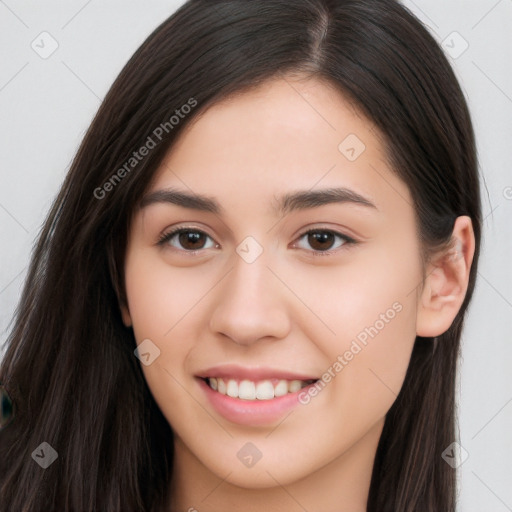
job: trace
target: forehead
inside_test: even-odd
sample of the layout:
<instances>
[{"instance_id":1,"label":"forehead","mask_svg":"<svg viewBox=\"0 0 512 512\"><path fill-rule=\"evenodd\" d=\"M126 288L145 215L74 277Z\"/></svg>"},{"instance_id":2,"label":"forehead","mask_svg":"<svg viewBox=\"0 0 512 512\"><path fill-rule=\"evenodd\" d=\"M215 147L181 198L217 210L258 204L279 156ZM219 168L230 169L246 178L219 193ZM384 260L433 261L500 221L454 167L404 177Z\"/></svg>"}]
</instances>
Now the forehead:
<instances>
[{"instance_id":1,"label":"forehead","mask_svg":"<svg viewBox=\"0 0 512 512\"><path fill-rule=\"evenodd\" d=\"M223 205L243 207L253 211L277 212L276 198L285 192L319 188L346 187L370 199L379 210L399 206L410 209L412 204L407 186L394 174L388 163L382 137L373 124L363 116L332 86L316 79L281 77L266 82L255 88L229 97L215 104L196 116L180 135L166 156L151 185L150 192L168 187L176 187L218 198Z\"/></svg>"}]
</instances>

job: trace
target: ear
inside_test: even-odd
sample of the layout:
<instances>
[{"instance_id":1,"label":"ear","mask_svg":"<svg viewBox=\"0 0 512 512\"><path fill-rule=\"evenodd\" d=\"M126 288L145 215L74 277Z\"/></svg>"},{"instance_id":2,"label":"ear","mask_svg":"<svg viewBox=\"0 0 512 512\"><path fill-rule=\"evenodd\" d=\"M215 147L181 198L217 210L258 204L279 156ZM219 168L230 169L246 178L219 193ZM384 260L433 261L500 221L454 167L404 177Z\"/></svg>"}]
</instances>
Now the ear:
<instances>
[{"instance_id":1,"label":"ear","mask_svg":"<svg viewBox=\"0 0 512 512\"><path fill-rule=\"evenodd\" d=\"M132 321L131 316L129 312L128 306L124 303L121 303L120 306L121 313L122 315L122 319L125 326L128 327L132 326Z\"/></svg>"},{"instance_id":2,"label":"ear","mask_svg":"<svg viewBox=\"0 0 512 512\"><path fill-rule=\"evenodd\" d=\"M464 300L468 286L470 271L475 249L475 241L471 218L467 216L461 216L456 219L452 235L452 246L435 257L427 270L427 274L418 305L417 311L416 332L418 336L427 337L436 337L447 331L452 324Z\"/></svg>"}]
</instances>

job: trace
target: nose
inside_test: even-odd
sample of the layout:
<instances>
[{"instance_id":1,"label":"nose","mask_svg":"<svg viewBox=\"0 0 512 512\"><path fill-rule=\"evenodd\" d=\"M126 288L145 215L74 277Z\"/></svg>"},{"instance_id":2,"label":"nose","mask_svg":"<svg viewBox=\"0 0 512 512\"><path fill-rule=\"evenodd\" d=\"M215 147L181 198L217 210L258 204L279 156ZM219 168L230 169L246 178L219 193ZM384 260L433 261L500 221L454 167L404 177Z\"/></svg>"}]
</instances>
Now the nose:
<instances>
[{"instance_id":1,"label":"nose","mask_svg":"<svg viewBox=\"0 0 512 512\"><path fill-rule=\"evenodd\" d=\"M224 335L239 345L250 345L263 338L281 339L286 337L290 330L291 322L289 316L288 304L290 300L290 292L267 265L266 259L262 256L252 263L248 263L235 254L234 266L223 280L214 299L215 306L209 324L212 333Z\"/></svg>"}]
</instances>

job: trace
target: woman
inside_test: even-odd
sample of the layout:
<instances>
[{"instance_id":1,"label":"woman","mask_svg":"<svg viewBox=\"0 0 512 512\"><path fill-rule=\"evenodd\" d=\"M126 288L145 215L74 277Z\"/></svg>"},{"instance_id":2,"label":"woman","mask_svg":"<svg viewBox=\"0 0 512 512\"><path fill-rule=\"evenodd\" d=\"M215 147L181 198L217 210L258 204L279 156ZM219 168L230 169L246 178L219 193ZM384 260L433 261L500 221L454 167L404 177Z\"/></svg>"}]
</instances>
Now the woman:
<instances>
[{"instance_id":1,"label":"woman","mask_svg":"<svg viewBox=\"0 0 512 512\"><path fill-rule=\"evenodd\" d=\"M200 510L441 511L455 511L455 471L440 455L455 441L454 384L463 319L475 285L481 234L481 208L473 131L468 110L456 78L436 42L404 7L392 0L189 1L148 37L115 81L85 137L38 241L0 375L15 414L1 432L1 510Z\"/></svg>"}]
</instances>

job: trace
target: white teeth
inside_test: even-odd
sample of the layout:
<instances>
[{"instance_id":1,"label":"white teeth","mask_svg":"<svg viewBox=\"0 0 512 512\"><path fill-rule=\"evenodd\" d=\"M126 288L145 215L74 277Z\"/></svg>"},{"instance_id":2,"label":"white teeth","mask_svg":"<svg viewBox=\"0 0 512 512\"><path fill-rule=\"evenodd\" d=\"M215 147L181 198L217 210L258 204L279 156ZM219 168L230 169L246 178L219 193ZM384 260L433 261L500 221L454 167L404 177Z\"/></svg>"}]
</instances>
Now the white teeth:
<instances>
[{"instance_id":1,"label":"white teeth","mask_svg":"<svg viewBox=\"0 0 512 512\"><path fill-rule=\"evenodd\" d=\"M293 381L279 380L275 386L271 380L264 380L256 383L249 380L243 380L239 382L233 379L213 378L208 378L207 380L211 388L224 395L245 400L270 400L276 397L284 396L288 393L293 393L308 385L312 381L291 380Z\"/></svg>"},{"instance_id":2,"label":"white teeth","mask_svg":"<svg viewBox=\"0 0 512 512\"><path fill-rule=\"evenodd\" d=\"M266 400L273 399L275 394L273 385L271 381L267 380L258 383L256 387L256 398L260 400Z\"/></svg>"},{"instance_id":3,"label":"white teeth","mask_svg":"<svg viewBox=\"0 0 512 512\"><path fill-rule=\"evenodd\" d=\"M249 400L254 400L257 396L257 390L254 382L246 380L240 381L238 392L238 398Z\"/></svg>"},{"instance_id":4,"label":"white teeth","mask_svg":"<svg viewBox=\"0 0 512 512\"><path fill-rule=\"evenodd\" d=\"M297 380L292 380L288 385L288 391L292 393L293 392L299 391L301 389L302 385L301 381Z\"/></svg>"},{"instance_id":5,"label":"white teeth","mask_svg":"<svg viewBox=\"0 0 512 512\"><path fill-rule=\"evenodd\" d=\"M283 396L288 393L288 385L287 381L283 380L280 380L278 384L276 386L274 390L274 396L276 397Z\"/></svg>"},{"instance_id":6,"label":"white teeth","mask_svg":"<svg viewBox=\"0 0 512 512\"><path fill-rule=\"evenodd\" d=\"M218 388L217 391L222 394L226 395L227 389L227 387L225 381L222 379L216 379Z\"/></svg>"},{"instance_id":7,"label":"white teeth","mask_svg":"<svg viewBox=\"0 0 512 512\"><path fill-rule=\"evenodd\" d=\"M238 383L234 380L229 380L227 384L227 395L234 398L238 398L238 394L239 388Z\"/></svg>"}]
</instances>

